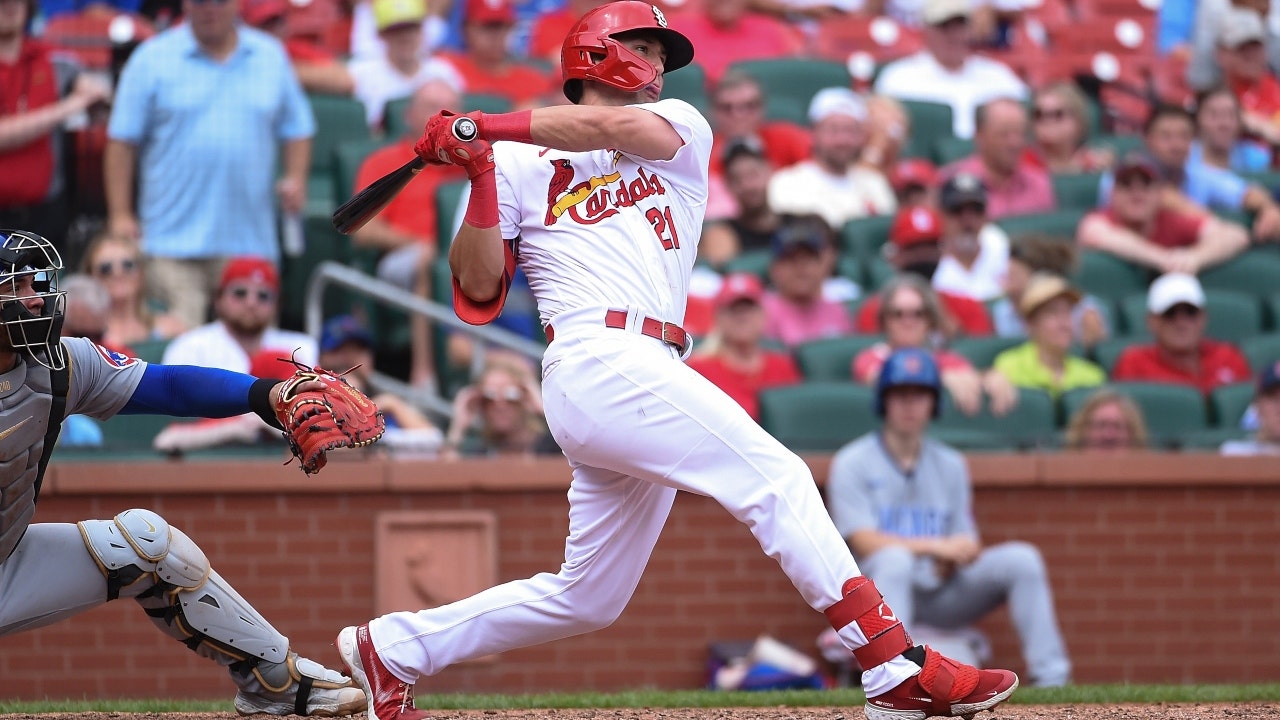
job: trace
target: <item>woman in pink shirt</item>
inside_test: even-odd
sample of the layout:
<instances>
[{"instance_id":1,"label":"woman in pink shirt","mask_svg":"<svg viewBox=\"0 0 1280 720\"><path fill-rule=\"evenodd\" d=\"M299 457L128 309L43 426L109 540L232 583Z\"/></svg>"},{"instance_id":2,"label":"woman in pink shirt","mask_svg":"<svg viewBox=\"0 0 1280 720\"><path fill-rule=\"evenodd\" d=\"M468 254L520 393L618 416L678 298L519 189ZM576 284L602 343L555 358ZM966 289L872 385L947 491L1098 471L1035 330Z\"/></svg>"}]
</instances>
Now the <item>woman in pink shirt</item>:
<instances>
[{"instance_id":1,"label":"woman in pink shirt","mask_svg":"<svg viewBox=\"0 0 1280 720\"><path fill-rule=\"evenodd\" d=\"M855 381L864 384L875 384L885 361L893 351L907 347L930 348L941 373L941 379L957 408L967 415L973 415L981 410L983 392L988 395L992 412L1000 416L1012 408L1017 396L1016 389L999 373L980 371L961 355L935 346L942 315L941 306L936 294L926 282L914 275L900 275L890 280L881 290L880 323L886 339L859 353L853 360L852 375Z\"/></svg>"}]
</instances>

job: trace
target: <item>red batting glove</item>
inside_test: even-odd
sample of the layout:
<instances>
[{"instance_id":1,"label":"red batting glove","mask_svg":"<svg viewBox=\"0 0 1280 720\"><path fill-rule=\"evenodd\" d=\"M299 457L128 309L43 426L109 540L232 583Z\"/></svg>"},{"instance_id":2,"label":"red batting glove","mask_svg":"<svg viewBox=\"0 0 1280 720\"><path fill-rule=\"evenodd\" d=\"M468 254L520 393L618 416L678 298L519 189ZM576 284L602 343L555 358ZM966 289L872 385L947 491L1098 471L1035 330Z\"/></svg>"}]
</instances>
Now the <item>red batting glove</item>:
<instances>
[{"instance_id":1,"label":"red batting glove","mask_svg":"<svg viewBox=\"0 0 1280 720\"><path fill-rule=\"evenodd\" d=\"M452 112L445 110L434 116L427 123L423 135L414 148L416 154L425 161L432 164L452 164L462 166L472 178L494 169L492 145L487 140L479 139L465 142L454 136L452 129L453 123L460 116Z\"/></svg>"}]
</instances>

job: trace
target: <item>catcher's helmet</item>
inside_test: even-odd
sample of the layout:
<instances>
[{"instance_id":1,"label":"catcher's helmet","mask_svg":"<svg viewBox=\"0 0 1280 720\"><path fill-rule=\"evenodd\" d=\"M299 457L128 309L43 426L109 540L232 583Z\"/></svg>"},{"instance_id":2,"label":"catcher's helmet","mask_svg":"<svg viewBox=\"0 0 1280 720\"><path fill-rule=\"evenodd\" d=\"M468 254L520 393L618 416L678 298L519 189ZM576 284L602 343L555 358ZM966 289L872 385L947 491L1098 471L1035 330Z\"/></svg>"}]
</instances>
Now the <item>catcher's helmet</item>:
<instances>
[{"instance_id":1,"label":"catcher's helmet","mask_svg":"<svg viewBox=\"0 0 1280 720\"><path fill-rule=\"evenodd\" d=\"M0 323L7 332L10 344L14 350L24 350L33 360L53 370L65 369L66 359L60 340L66 300L64 292L58 290L58 273L64 268L59 253L49 241L37 234L15 230L0 230ZM44 306L33 312L25 304L35 298L41 299Z\"/></svg>"},{"instance_id":2,"label":"catcher's helmet","mask_svg":"<svg viewBox=\"0 0 1280 720\"><path fill-rule=\"evenodd\" d=\"M667 26L666 18L657 6L637 0L619 0L601 5L582 16L565 38L562 48L562 66L565 96L575 104L581 100L584 80L595 80L628 92L638 91L653 82L658 75L653 65L615 40L614 36L631 31L648 30L658 36L666 52L665 73L687 66L695 56L693 46L685 36Z\"/></svg>"},{"instance_id":3,"label":"catcher's helmet","mask_svg":"<svg viewBox=\"0 0 1280 720\"><path fill-rule=\"evenodd\" d=\"M931 391L934 397L933 417L938 417L940 412L940 391L941 387L939 370L932 356L928 351L918 348L905 348L894 351L884 362L878 380L875 402L875 410L878 417L885 417L885 395L889 389L906 386L921 387Z\"/></svg>"}]
</instances>

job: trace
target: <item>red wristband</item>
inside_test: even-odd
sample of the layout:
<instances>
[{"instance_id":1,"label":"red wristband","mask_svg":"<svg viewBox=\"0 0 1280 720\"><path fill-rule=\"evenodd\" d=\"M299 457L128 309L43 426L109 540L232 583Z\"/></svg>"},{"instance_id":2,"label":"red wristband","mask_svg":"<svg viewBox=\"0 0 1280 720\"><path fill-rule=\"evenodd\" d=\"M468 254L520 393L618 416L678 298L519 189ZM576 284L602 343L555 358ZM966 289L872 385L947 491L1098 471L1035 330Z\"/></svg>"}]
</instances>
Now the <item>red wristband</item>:
<instances>
[{"instance_id":1,"label":"red wristband","mask_svg":"<svg viewBox=\"0 0 1280 720\"><path fill-rule=\"evenodd\" d=\"M477 122L481 137L490 141L511 141L532 144L533 140L531 133L531 119L532 109L514 112L495 114L477 113L478 117Z\"/></svg>"},{"instance_id":2,"label":"red wristband","mask_svg":"<svg viewBox=\"0 0 1280 720\"><path fill-rule=\"evenodd\" d=\"M483 173L472 179L467 210L464 217L464 222L473 227L480 229L490 228L498 225L499 220L495 173L491 171Z\"/></svg>"}]
</instances>

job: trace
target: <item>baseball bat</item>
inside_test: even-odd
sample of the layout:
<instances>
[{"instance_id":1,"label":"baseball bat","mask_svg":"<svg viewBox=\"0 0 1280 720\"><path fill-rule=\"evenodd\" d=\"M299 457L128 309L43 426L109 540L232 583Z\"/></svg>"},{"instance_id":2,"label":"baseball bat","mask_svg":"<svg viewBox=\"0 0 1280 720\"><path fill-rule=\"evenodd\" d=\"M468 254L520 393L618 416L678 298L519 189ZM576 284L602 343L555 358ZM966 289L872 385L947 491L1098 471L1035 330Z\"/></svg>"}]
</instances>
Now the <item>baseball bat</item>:
<instances>
[{"instance_id":1,"label":"baseball bat","mask_svg":"<svg viewBox=\"0 0 1280 720\"><path fill-rule=\"evenodd\" d=\"M388 205L391 201L427 164L421 157L415 157L399 168L378 179L337 208L332 216L332 223L340 233L349 234L359 229ZM478 128L471 118L462 115L453 121L451 131L455 138L463 142L470 142L478 137Z\"/></svg>"}]
</instances>

